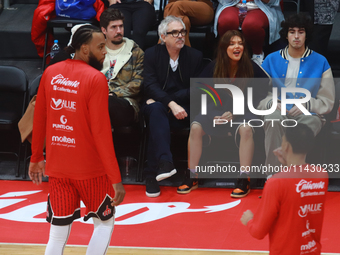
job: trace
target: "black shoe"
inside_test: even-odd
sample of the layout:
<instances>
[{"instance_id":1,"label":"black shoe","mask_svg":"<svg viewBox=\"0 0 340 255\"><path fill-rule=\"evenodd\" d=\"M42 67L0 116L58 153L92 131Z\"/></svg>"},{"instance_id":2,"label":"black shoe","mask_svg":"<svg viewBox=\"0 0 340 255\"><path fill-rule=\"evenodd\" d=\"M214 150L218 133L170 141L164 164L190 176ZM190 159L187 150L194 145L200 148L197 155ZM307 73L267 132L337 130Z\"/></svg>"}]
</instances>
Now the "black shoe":
<instances>
[{"instance_id":1,"label":"black shoe","mask_svg":"<svg viewBox=\"0 0 340 255\"><path fill-rule=\"evenodd\" d=\"M155 178L149 177L147 178L146 179L146 195L149 197L158 197L160 194L160 189L158 183Z\"/></svg>"},{"instance_id":2,"label":"black shoe","mask_svg":"<svg viewBox=\"0 0 340 255\"><path fill-rule=\"evenodd\" d=\"M175 174L177 173L177 171L174 166L173 163L169 162L170 161L161 160L159 163L158 169L158 173L155 180L160 181L170 177Z\"/></svg>"},{"instance_id":3,"label":"black shoe","mask_svg":"<svg viewBox=\"0 0 340 255\"><path fill-rule=\"evenodd\" d=\"M181 194L185 194L189 193L193 190L197 189L198 187L198 179L196 178L190 178L190 175L187 175L187 173L183 182L177 189L177 193Z\"/></svg>"},{"instance_id":4,"label":"black shoe","mask_svg":"<svg viewBox=\"0 0 340 255\"><path fill-rule=\"evenodd\" d=\"M244 174L242 174L243 178L238 178L236 182L236 186L234 190L232 191L231 196L231 197L236 198L240 198L244 197L248 195L250 191L250 178L248 175Z\"/></svg>"}]
</instances>

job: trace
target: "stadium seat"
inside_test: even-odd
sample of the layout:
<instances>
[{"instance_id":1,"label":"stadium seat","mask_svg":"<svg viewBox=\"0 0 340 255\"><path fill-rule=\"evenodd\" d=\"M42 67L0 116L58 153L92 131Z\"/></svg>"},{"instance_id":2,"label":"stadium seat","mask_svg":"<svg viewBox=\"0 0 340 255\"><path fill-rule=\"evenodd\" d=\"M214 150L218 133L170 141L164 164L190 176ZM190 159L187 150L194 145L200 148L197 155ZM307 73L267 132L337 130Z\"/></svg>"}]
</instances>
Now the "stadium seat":
<instances>
[{"instance_id":1,"label":"stadium seat","mask_svg":"<svg viewBox=\"0 0 340 255\"><path fill-rule=\"evenodd\" d=\"M4 151L0 152L1 153L12 154L17 157L17 163L16 176L19 177L20 167L20 161L22 146L19 134L18 127L18 123L23 115L27 105L27 101L28 81L27 77L24 71L16 67L12 66L0 66L0 127L1 135L9 135L14 134L16 138L14 143L18 143L18 148L14 151L10 151L11 144L4 144Z\"/></svg>"}]
</instances>

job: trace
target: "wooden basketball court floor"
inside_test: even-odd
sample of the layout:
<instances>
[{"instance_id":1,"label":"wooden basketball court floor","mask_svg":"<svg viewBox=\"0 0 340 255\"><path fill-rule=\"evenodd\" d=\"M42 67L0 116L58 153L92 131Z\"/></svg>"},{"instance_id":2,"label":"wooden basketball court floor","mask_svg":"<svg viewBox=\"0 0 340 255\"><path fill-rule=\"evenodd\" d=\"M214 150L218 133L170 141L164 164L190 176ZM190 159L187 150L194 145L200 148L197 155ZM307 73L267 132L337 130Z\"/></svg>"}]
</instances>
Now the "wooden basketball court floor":
<instances>
[{"instance_id":1,"label":"wooden basketball court floor","mask_svg":"<svg viewBox=\"0 0 340 255\"><path fill-rule=\"evenodd\" d=\"M116 247L109 247L106 255L223 255L266 255L270 252L254 251L237 251L205 250L183 249L179 249L153 248L155 249L147 248L132 248L126 247L122 248ZM44 254L45 249L45 245L33 245L11 244L0 244L0 255L35 255ZM82 255L86 253L86 246L66 246L64 251L64 255ZM334 255L337 253L321 253L324 255Z\"/></svg>"},{"instance_id":2,"label":"wooden basketball court floor","mask_svg":"<svg viewBox=\"0 0 340 255\"><path fill-rule=\"evenodd\" d=\"M233 200L224 194L229 194L230 190L218 189L198 189L195 193L184 196L175 195L172 187L162 187L162 196L153 200L145 196L143 187L132 185L126 185L127 195L123 205L118 208L115 223L115 230L107 254L136 255L229 255L261 255L268 254L268 239L258 240L251 238L239 219L245 209L256 209L261 190L254 190L241 202ZM48 236L49 224L45 221L46 209L47 184L39 187L39 191L33 184L25 182L1 181L0 188L0 237L0 255L35 255L44 254ZM328 196L326 215L324 225L322 243L325 254L339 254L338 239L338 231L340 224L340 219L336 216L338 212L338 202L340 198L340 193L330 192ZM93 229L91 225L80 221L74 223L68 244L64 250L65 255L78 255L86 253L87 244Z\"/></svg>"},{"instance_id":3,"label":"wooden basketball court floor","mask_svg":"<svg viewBox=\"0 0 340 255\"><path fill-rule=\"evenodd\" d=\"M176 249L162 249L158 248L153 249L147 248L131 248L127 247L121 248L109 247L106 255L223 255L264 255L269 253L267 252L260 252L256 251L252 252L246 251L220 251L208 250ZM45 245L32 245L10 244L0 244L0 255L35 255L44 254L45 249ZM64 251L64 255L82 255L86 253L86 246L67 246Z\"/></svg>"}]
</instances>

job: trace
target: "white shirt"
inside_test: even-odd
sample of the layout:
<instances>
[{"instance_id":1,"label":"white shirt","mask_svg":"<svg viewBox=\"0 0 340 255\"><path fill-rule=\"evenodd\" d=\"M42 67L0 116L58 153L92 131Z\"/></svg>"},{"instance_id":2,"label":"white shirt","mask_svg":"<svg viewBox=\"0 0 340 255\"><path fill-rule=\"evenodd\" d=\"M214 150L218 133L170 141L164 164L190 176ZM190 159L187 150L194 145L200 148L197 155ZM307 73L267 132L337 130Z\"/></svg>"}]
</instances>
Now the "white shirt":
<instances>
[{"instance_id":1,"label":"white shirt","mask_svg":"<svg viewBox=\"0 0 340 255\"><path fill-rule=\"evenodd\" d=\"M296 87L297 79L300 67L300 62L301 58L294 58L289 55L289 52L288 55L288 59L289 61L286 75L285 84L286 87L294 88Z\"/></svg>"},{"instance_id":2,"label":"white shirt","mask_svg":"<svg viewBox=\"0 0 340 255\"><path fill-rule=\"evenodd\" d=\"M177 58L174 62L170 57L170 65L174 73L177 69L178 65L178 59L180 58Z\"/></svg>"},{"instance_id":3,"label":"white shirt","mask_svg":"<svg viewBox=\"0 0 340 255\"><path fill-rule=\"evenodd\" d=\"M106 77L108 82L112 78L112 74L114 70L114 68L120 53L122 52L125 47L126 43L124 43L122 47L116 50L112 50L107 47L106 48L107 52L106 57L107 59L108 57L109 61L104 61L103 68L101 71Z\"/></svg>"}]
</instances>

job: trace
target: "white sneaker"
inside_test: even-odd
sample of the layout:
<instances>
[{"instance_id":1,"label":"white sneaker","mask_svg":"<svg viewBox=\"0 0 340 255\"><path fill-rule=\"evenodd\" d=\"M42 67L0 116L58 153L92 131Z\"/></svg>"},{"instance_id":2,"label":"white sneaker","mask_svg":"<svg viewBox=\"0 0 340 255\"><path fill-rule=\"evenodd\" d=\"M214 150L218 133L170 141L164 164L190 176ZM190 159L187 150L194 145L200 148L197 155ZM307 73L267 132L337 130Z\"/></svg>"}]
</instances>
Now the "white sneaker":
<instances>
[{"instance_id":1,"label":"white sneaker","mask_svg":"<svg viewBox=\"0 0 340 255\"><path fill-rule=\"evenodd\" d=\"M253 54L252 59L254 62L260 66L261 66L264 59L264 52L260 53L262 54Z\"/></svg>"}]
</instances>

